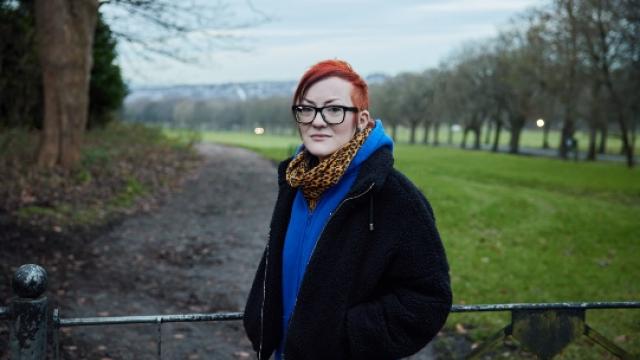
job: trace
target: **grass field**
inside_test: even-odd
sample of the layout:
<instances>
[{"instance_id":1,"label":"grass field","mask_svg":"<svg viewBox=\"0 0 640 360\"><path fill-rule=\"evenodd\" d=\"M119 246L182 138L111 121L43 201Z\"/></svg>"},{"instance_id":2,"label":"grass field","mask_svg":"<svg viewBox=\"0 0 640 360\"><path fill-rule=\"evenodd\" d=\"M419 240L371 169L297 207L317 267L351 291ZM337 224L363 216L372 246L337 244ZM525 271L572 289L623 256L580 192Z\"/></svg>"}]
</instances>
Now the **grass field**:
<instances>
[{"instance_id":1,"label":"grass field","mask_svg":"<svg viewBox=\"0 0 640 360\"><path fill-rule=\"evenodd\" d=\"M638 258L640 251L640 172L617 165L562 162L558 160L521 157L451 149L399 146L396 152L397 167L411 178L423 191L433 204L450 261L455 303L479 303L640 300L640 273ZM611 339L619 339L620 345L636 353L640 352L640 310L635 310L588 311L587 322ZM469 322L478 326L477 336L483 336L509 321L506 316L484 315L452 316L453 321ZM566 358L590 358L584 352L596 352L592 358L601 358L597 351L585 345L567 351Z\"/></svg>"},{"instance_id":2,"label":"grass field","mask_svg":"<svg viewBox=\"0 0 640 360\"><path fill-rule=\"evenodd\" d=\"M639 301L640 295L640 171L617 164L563 162L555 159L534 158L455 149L402 145L395 148L396 167L412 179L428 197L435 210L438 224L450 262L455 304L581 301ZM622 347L636 354L640 353L640 309L630 310L599 310L587 312L587 323ZM294 137L223 133L201 133L204 140L248 147L271 159L282 160L300 142ZM501 313L456 315L450 316L449 327L461 322L472 328L470 336L480 339L498 330L509 322L508 314ZM561 359L603 359L603 352L584 339L566 349Z\"/></svg>"}]
</instances>

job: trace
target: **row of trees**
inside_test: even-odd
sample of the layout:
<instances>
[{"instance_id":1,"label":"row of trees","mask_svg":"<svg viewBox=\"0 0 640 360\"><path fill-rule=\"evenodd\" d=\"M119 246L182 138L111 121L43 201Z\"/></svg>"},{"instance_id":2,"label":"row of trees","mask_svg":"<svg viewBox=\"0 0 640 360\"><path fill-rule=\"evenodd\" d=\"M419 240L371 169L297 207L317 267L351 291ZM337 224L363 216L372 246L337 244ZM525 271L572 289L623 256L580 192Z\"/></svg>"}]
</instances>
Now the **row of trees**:
<instances>
[{"instance_id":1,"label":"row of trees","mask_svg":"<svg viewBox=\"0 0 640 360\"><path fill-rule=\"evenodd\" d=\"M419 73L400 74L383 84L372 88L372 102L376 114L391 123L393 129L398 125L406 125L411 129L410 141L415 142L416 129L420 126L425 128L423 141L427 142L431 130L434 144L439 143L438 134L441 124L461 124L464 134L462 143L465 147L468 133L474 136L474 147L480 147L482 129L489 129L493 136L493 150L497 149L502 130L507 130L510 136L509 147L512 154L519 151L520 136L525 125L539 118L545 118L545 147L550 147L547 138L551 124L561 128L561 140L558 146L559 156L566 157L571 139L579 126L589 131L588 159L595 160L598 150L603 153L610 125L614 125L622 141L623 150L629 166L634 165L634 143L636 128L640 118L640 4L631 0L556 0L547 7L530 10L516 19L508 29L501 31L497 37L486 42L469 44L453 55L438 68Z\"/></svg>"}]
</instances>

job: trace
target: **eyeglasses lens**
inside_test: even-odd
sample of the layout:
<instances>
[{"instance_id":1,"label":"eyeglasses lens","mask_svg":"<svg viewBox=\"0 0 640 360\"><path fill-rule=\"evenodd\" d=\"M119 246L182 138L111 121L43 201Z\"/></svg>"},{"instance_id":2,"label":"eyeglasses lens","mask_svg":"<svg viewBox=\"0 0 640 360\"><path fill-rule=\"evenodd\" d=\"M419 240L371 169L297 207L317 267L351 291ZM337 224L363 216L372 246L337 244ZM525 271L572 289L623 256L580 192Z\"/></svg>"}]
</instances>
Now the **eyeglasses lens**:
<instances>
[{"instance_id":1,"label":"eyeglasses lens","mask_svg":"<svg viewBox=\"0 0 640 360\"><path fill-rule=\"evenodd\" d=\"M344 109L340 107L327 107L322 109L322 114L327 122L331 124L334 124L342 122L344 117Z\"/></svg>"}]
</instances>

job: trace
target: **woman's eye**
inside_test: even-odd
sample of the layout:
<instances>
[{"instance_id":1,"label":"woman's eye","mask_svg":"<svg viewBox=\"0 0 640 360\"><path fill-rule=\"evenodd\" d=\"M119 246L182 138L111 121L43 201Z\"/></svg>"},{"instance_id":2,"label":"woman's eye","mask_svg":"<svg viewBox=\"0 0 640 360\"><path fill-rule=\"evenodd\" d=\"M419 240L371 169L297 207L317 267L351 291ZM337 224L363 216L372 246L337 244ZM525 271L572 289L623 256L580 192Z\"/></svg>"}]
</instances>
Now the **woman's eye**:
<instances>
[{"instance_id":1,"label":"woman's eye","mask_svg":"<svg viewBox=\"0 0 640 360\"><path fill-rule=\"evenodd\" d=\"M331 113L336 114L336 113L340 113L342 110L342 108L338 107L328 107L327 110L328 111Z\"/></svg>"},{"instance_id":2,"label":"woman's eye","mask_svg":"<svg viewBox=\"0 0 640 360\"><path fill-rule=\"evenodd\" d=\"M300 113L305 114L309 114L314 112L314 109L310 107L299 107L298 110Z\"/></svg>"}]
</instances>

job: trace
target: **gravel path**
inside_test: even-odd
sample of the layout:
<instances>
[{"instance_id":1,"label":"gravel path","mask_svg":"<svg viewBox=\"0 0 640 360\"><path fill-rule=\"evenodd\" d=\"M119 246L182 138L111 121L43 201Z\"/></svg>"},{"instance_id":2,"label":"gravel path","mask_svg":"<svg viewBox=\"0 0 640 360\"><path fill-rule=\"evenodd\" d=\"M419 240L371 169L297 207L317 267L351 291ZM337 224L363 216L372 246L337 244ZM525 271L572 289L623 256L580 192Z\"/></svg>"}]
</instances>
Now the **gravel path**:
<instances>
[{"instance_id":1,"label":"gravel path","mask_svg":"<svg viewBox=\"0 0 640 360\"><path fill-rule=\"evenodd\" d=\"M173 195L157 211L128 219L90 244L94 258L84 271L69 279L69 291L59 296L62 317L231 311L242 311L253 276L266 241L269 220L277 189L275 168L271 162L243 149L207 144L198 147L206 157L205 164L194 178L187 181L182 191ZM163 325L163 359L232 359L254 357L239 321L223 323L176 323ZM153 325L127 325L122 326L71 328L64 332L63 348L64 358L119 359L155 359L157 328Z\"/></svg>"}]
</instances>

